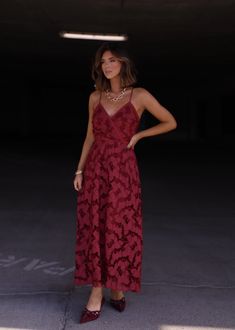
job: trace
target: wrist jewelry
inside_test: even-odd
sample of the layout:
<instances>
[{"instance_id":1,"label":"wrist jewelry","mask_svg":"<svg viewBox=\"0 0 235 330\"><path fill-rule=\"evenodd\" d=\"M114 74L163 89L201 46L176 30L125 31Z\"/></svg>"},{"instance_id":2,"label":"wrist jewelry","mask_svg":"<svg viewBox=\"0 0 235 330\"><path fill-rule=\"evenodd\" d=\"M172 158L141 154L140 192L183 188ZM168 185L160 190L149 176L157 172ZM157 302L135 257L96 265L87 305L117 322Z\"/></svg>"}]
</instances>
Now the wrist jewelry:
<instances>
[{"instance_id":1,"label":"wrist jewelry","mask_svg":"<svg viewBox=\"0 0 235 330\"><path fill-rule=\"evenodd\" d=\"M84 172L81 170L79 170L75 172L75 175L82 174Z\"/></svg>"}]
</instances>

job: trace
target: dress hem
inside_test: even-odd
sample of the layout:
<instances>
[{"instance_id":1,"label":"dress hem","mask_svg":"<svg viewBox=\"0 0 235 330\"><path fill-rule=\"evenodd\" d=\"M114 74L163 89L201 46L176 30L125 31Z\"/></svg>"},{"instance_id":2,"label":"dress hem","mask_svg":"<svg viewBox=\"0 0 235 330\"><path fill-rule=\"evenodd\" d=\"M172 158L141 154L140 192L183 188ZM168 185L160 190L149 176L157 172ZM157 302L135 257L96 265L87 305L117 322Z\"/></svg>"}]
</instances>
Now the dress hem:
<instances>
[{"instance_id":1,"label":"dress hem","mask_svg":"<svg viewBox=\"0 0 235 330\"><path fill-rule=\"evenodd\" d=\"M92 283L92 281L80 282L79 283L75 281L74 280L74 285L75 287L79 286L90 285L96 287L101 287L114 290L117 291L123 291L140 292L141 290L141 286L137 286L132 288L128 288L128 290L126 287L118 286L119 287L115 286L115 287L110 284L102 284Z\"/></svg>"}]
</instances>

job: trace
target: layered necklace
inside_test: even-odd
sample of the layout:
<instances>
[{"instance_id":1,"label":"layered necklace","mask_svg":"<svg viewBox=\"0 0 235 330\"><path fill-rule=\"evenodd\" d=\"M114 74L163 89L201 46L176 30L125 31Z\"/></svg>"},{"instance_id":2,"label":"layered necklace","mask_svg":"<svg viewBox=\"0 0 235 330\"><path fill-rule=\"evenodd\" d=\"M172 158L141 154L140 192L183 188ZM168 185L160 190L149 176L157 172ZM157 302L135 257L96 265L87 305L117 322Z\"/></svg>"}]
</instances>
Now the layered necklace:
<instances>
[{"instance_id":1,"label":"layered necklace","mask_svg":"<svg viewBox=\"0 0 235 330\"><path fill-rule=\"evenodd\" d=\"M105 92L106 97L110 100L114 102L116 102L123 98L123 97L125 94L127 88L125 87L120 93L120 94L114 97L113 98L110 94L110 89L107 89Z\"/></svg>"}]
</instances>

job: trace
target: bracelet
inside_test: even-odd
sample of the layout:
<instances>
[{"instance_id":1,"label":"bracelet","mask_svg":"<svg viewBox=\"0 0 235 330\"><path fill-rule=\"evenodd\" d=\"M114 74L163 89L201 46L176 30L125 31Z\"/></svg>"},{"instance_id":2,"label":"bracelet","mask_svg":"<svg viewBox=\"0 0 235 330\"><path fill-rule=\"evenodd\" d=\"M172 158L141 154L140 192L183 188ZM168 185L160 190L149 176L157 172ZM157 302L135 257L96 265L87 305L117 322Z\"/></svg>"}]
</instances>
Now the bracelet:
<instances>
[{"instance_id":1,"label":"bracelet","mask_svg":"<svg viewBox=\"0 0 235 330\"><path fill-rule=\"evenodd\" d=\"M81 170L79 170L75 172L75 175L82 174L84 172Z\"/></svg>"}]
</instances>

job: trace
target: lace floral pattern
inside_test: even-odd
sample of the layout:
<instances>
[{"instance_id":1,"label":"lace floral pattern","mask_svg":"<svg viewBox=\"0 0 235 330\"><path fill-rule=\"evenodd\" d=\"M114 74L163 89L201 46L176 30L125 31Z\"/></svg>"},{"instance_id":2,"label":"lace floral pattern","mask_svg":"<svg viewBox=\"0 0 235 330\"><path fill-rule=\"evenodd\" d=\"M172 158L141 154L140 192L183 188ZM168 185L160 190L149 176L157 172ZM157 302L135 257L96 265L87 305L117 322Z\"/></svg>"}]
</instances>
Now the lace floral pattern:
<instances>
[{"instance_id":1,"label":"lace floral pattern","mask_svg":"<svg viewBox=\"0 0 235 330\"><path fill-rule=\"evenodd\" d=\"M88 284L124 291L139 291L141 286L142 251L143 246L142 233L142 218L141 187L137 162L134 150L126 148L128 143L139 127L139 119L136 111L132 103L128 102L113 115L109 116L102 104L98 103L93 116L93 128L95 140L89 152L84 169L83 185L77 196L77 221L76 244L76 265L74 279L74 285Z\"/></svg>"}]
</instances>

